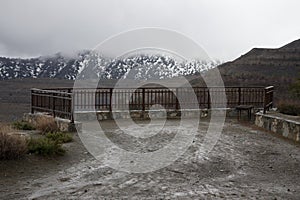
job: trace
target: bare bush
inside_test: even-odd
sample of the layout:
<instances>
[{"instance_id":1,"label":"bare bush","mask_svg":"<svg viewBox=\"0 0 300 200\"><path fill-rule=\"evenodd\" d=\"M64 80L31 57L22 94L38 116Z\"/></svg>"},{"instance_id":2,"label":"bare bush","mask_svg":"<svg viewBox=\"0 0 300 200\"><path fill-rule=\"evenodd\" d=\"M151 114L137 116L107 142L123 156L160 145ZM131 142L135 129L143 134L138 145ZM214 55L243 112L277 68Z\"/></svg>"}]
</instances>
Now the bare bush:
<instances>
[{"instance_id":1,"label":"bare bush","mask_svg":"<svg viewBox=\"0 0 300 200\"><path fill-rule=\"evenodd\" d=\"M51 117L41 117L36 120L36 129L41 131L43 135L44 134L49 133L49 132L53 133L54 132L58 132L59 130L59 129L56 122L55 123L55 119Z\"/></svg>"},{"instance_id":2,"label":"bare bush","mask_svg":"<svg viewBox=\"0 0 300 200\"><path fill-rule=\"evenodd\" d=\"M0 125L0 160L13 159L19 158L26 154L27 150L27 146L28 146L26 138L23 137L19 135L13 134L11 134L15 131L10 127L5 125Z\"/></svg>"}]
</instances>

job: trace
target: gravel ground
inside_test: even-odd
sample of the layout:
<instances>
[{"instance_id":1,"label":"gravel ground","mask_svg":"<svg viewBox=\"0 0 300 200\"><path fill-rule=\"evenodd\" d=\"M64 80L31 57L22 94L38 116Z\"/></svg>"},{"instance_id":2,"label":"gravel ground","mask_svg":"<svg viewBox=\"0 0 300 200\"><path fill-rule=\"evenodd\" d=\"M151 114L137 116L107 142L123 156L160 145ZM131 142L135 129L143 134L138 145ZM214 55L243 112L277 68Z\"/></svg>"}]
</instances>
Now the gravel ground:
<instances>
[{"instance_id":1,"label":"gravel ground","mask_svg":"<svg viewBox=\"0 0 300 200\"><path fill-rule=\"evenodd\" d=\"M199 130L192 144L180 159L168 166L153 172L136 174L117 171L108 167L104 162L95 160L85 149L81 143L79 137L75 135L75 141L65 146L69 150L66 156L55 159L46 159L30 155L20 161L1 161L0 188L0 199L300 199L300 156L299 145L258 129L249 124L239 124L234 120L227 120L224 127L222 134L213 150L207 156L199 157L199 146L209 123L204 121L200 122ZM107 121L102 123L108 138L121 147L135 152L155 151L174 137L172 132L160 135L160 139L142 140L131 140L118 131L114 123ZM174 126L179 121L173 120L166 124L166 128ZM147 123L141 121L140 124Z\"/></svg>"}]
</instances>

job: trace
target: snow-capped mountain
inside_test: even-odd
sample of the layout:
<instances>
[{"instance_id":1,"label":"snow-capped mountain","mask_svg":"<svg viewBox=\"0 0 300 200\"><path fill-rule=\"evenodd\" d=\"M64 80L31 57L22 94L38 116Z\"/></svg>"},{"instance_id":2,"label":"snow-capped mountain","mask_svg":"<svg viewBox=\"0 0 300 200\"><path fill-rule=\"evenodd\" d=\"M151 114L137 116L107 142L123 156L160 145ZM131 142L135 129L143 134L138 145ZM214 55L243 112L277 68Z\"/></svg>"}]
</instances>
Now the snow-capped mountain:
<instances>
[{"instance_id":1,"label":"snow-capped mountain","mask_svg":"<svg viewBox=\"0 0 300 200\"><path fill-rule=\"evenodd\" d=\"M30 77L37 78L56 78L74 80L79 73L82 79L87 76L91 76L103 79L117 79L124 78L143 79L154 78L156 79L169 78L181 75L190 75L199 73L217 66L222 63L219 61L213 61L209 62L203 61L191 61L179 62L171 57L160 55L138 55L120 59L112 59L106 58L97 54L93 54L88 51L83 51L72 57L63 55L58 53L53 56L25 59L0 57L0 80L19 78L26 78Z\"/></svg>"}]
</instances>

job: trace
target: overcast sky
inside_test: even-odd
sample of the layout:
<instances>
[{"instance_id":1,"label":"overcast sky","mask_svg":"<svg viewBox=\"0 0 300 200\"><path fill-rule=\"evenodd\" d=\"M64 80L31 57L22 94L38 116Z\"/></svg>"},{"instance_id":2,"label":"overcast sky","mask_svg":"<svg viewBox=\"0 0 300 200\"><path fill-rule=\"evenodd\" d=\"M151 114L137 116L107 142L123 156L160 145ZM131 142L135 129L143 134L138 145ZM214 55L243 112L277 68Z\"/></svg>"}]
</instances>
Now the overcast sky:
<instances>
[{"instance_id":1,"label":"overcast sky","mask_svg":"<svg viewBox=\"0 0 300 200\"><path fill-rule=\"evenodd\" d=\"M0 56L27 57L52 54L58 52L70 53L82 49L91 49L108 37L123 31L141 27L160 27L175 30L189 36L204 48L210 57L220 59L225 61L234 59L245 53L254 47L264 47L275 48L300 38L300 0L294 0L81 0L0 0Z\"/></svg>"}]
</instances>

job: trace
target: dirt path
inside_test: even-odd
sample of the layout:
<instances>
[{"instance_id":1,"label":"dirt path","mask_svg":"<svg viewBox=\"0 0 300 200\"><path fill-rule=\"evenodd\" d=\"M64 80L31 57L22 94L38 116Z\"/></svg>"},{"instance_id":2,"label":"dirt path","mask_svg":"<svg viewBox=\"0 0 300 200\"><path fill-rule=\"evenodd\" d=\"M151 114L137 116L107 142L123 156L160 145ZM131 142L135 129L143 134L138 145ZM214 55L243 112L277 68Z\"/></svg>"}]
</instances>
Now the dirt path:
<instances>
[{"instance_id":1,"label":"dirt path","mask_svg":"<svg viewBox=\"0 0 300 200\"><path fill-rule=\"evenodd\" d=\"M202 159L199 158L198 148L201 142L203 132L208 126L208 122L201 122L200 128L192 145L179 160L167 167L150 173L140 174L131 174L114 170L108 167L102 162L97 161L89 155L81 144L78 138L69 146L70 150L66 157L62 157L57 160L47 160L30 156L24 160L6 163L1 163L0 199L106 199L157 199L161 198L168 199L242 199L300 199L300 153L298 145L252 127L238 124L234 121L228 121L218 142L213 151ZM121 146L130 149L129 144L138 144L137 140L131 143L117 132L113 123L104 122L109 137ZM159 141L148 142L142 149L156 149ZM168 137L172 138L171 133Z\"/></svg>"}]
</instances>

